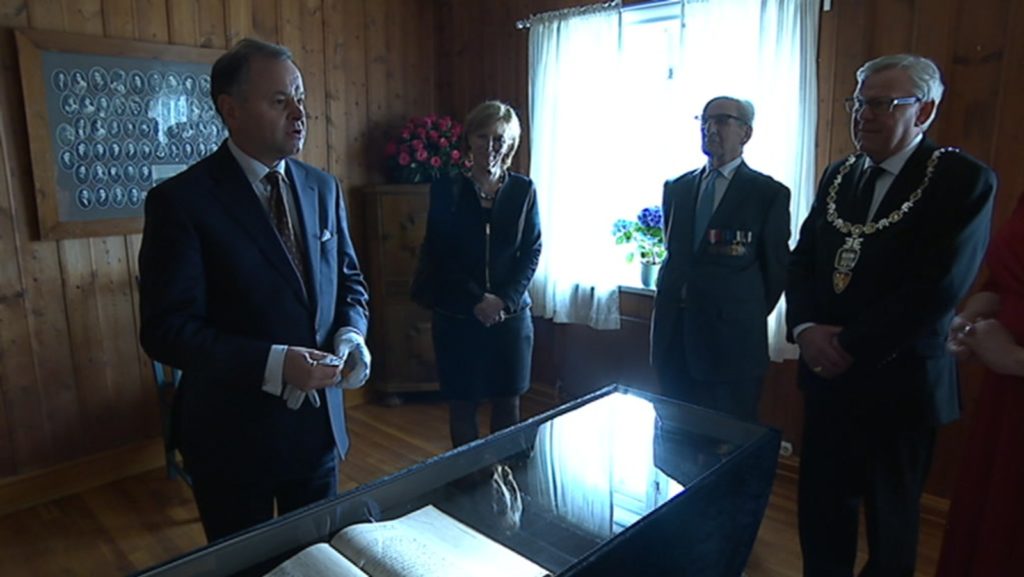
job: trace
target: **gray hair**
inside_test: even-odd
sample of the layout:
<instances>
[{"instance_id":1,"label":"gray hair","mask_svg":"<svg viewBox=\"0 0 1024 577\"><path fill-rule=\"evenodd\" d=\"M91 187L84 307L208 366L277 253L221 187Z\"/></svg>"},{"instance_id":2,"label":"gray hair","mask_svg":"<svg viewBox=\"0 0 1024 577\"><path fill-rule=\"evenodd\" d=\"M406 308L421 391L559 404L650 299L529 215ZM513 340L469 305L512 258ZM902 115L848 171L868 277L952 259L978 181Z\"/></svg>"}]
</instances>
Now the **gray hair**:
<instances>
[{"instance_id":1,"label":"gray hair","mask_svg":"<svg viewBox=\"0 0 1024 577\"><path fill-rule=\"evenodd\" d=\"M706 103L704 110L714 103L720 101L726 101L735 103L740 109L740 117L743 122L752 127L755 115L755 109L753 103L747 100L729 96L719 96L714 98L713 98Z\"/></svg>"},{"instance_id":2,"label":"gray hair","mask_svg":"<svg viewBox=\"0 0 1024 577\"><path fill-rule=\"evenodd\" d=\"M857 70L856 77L859 85L868 77L876 73L892 69L901 69L907 72L913 84L915 95L925 102L932 101L936 104L931 116L923 127L927 129L933 121L944 92L944 86L939 68L932 60L921 56L910 54L897 54L879 57L864 64Z\"/></svg>"},{"instance_id":3,"label":"gray hair","mask_svg":"<svg viewBox=\"0 0 1024 577\"><path fill-rule=\"evenodd\" d=\"M252 38L244 38L239 41L227 52L218 58L211 69L211 96L218 114L222 113L217 105L219 95L225 94L233 96L237 95L237 91L247 82L251 60L258 58L266 58L272 60L283 60L294 61L291 51L286 47Z\"/></svg>"}]
</instances>

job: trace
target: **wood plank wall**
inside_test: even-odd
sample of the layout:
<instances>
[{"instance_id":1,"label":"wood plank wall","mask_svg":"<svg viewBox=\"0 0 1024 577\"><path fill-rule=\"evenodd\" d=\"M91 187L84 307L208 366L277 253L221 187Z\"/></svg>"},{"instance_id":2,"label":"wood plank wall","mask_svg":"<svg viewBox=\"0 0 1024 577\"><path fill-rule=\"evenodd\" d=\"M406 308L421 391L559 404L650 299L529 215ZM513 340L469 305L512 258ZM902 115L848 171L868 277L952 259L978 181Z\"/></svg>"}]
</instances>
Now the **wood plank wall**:
<instances>
[{"instance_id":1,"label":"wood plank wall","mask_svg":"<svg viewBox=\"0 0 1024 577\"><path fill-rule=\"evenodd\" d=\"M930 136L941 144L956 145L995 168L1001 181L995 223L1004 222L1024 187L1024 173L1018 168L1024 144L1024 108L1018 104L1024 100L1024 2L1009 0L832 0L832 11L822 14L819 53L820 114L819 119L818 160L819 172L832 160L852 151L843 101L855 88L854 71L866 60L889 52L914 51L935 59L944 73L948 89ZM514 0L486 3L475 0L440 0L439 104L459 115L484 98L500 98L513 104L525 119L527 115L527 31L516 31L514 22L534 14L586 3L561 0ZM636 343L634 326L616 336L590 331L538 326L537 365L567 380L581 379L597 370L601 355L579 359L574 350L615 350L642 359L646 343ZM762 405L762 416L798 444L802 410L794 382L793 362L774 367L767 378ZM947 497L962 453L968 418L942 431L928 491L937 496ZM967 408L971 409L981 373L974 367L964 369ZM516 165L521 171L528 167L528 141L524 141Z\"/></svg>"},{"instance_id":2,"label":"wood plank wall","mask_svg":"<svg viewBox=\"0 0 1024 577\"><path fill-rule=\"evenodd\" d=\"M436 101L436 5L418 0L0 0L0 480L103 452L159 435L156 399L148 360L137 344L137 296L134 282L140 235L39 242L22 96L12 28L30 28L224 49L246 35L281 43L292 49L304 75L311 126L302 158L341 177L352 205L359 203L350 190L359 185L382 181L378 161L385 136L410 115L432 112ZM362 239L361 220L353 220L353 238ZM363 214L360 206L350 206L350 214Z\"/></svg>"}]
</instances>

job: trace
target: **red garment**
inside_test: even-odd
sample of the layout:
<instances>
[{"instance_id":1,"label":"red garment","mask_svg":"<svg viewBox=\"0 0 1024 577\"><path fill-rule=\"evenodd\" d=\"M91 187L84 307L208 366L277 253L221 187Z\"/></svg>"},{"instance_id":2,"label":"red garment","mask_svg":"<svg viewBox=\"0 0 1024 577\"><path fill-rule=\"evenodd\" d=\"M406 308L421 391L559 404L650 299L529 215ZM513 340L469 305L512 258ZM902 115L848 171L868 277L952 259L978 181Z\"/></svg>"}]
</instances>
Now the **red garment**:
<instances>
[{"instance_id":1,"label":"red garment","mask_svg":"<svg viewBox=\"0 0 1024 577\"><path fill-rule=\"evenodd\" d=\"M949 515L936 577L991 577L1024 575L1024 378L996 374L990 371L986 375L979 395L977 411L968 440L967 452L960 471ZM997 318L1012 334L1018 344L1024 344L1024 200L1018 205L1010 219L993 239L987 258L991 276L985 289L1000 295L1000 308Z\"/></svg>"}]
</instances>

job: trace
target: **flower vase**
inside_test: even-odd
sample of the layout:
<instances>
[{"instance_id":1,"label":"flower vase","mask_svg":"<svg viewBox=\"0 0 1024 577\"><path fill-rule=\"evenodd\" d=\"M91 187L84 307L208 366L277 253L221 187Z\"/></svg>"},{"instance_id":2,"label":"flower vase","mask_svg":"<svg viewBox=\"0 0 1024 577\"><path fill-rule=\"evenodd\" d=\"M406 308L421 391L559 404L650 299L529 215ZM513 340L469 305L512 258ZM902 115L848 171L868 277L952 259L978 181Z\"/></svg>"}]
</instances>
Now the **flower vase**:
<instances>
[{"instance_id":1,"label":"flower vase","mask_svg":"<svg viewBox=\"0 0 1024 577\"><path fill-rule=\"evenodd\" d=\"M641 283L644 288L653 289L656 287L657 280L660 264L656 264L641 262Z\"/></svg>"}]
</instances>

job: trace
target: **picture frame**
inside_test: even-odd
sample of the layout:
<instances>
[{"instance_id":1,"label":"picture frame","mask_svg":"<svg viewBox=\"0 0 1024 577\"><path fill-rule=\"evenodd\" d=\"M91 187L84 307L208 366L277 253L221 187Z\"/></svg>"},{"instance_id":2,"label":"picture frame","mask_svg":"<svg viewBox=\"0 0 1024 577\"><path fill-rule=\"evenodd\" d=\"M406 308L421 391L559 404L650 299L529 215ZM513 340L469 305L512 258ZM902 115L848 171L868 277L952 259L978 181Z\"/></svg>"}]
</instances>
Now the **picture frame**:
<instances>
[{"instance_id":1,"label":"picture frame","mask_svg":"<svg viewBox=\"0 0 1024 577\"><path fill-rule=\"evenodd\" d=\"M15 29L40 235L45 240L133 234L142 232L145 196L150 189L215 150L227 135L210 97L210 67L225 51L215 49L150 43L59 32Z\"/></svg>"}]
</instances>

